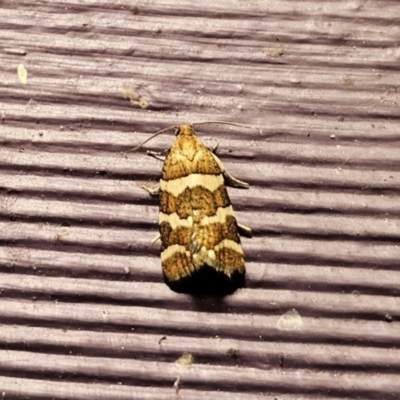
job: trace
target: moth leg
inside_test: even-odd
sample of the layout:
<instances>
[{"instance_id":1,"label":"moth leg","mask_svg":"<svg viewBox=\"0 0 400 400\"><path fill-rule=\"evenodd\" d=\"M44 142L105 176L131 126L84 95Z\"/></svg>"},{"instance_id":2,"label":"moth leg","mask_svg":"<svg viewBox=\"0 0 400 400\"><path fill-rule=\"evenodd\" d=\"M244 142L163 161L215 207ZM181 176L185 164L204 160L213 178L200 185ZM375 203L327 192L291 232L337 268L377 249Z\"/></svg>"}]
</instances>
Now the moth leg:
<instances>
[{"instance_id":1,"label":"moth leg","mask_svg":"<svg viewBox=\"0 0 400 400\"><path fill-rule=\"evenodd\" d=\"M212 154L220 169L225 179L233 186L245 188L249 188L249 184L238 179L229 174L226 170L223 164L219 158L214 154Z\"/></svg>"},{"instance_id":2,"label":"moth leg","mask_svg":"<svg viewBox=\"0 0 400 400\"><path fill-rule=\"evenodd\" d=\"M237 225L238 227L239 233L243 236L250 238L252 237L252 232L251 228L248 227L244 225L238 223Z\"/></svg>"},{"instance_id":3,"label":"moth leg","mask_svg":"<svg viewBox=\"0 0 400 400\"><path fill-rule=\"evenodd\" d=\"M222 171L225 179L230 182L231 185L234 186L244 188L249 188L249 184L236 178L231 175L225 170L226 171Z\"/></svg>"},{"instance_id":4,"label":"moth leg","mask_svg":"<svg viewBox=\"0 0 400 400\"><path fill-rule=\"evenodd\" d=\"M145 185L139 186L146 191L152 196L158 196L160 192L160 187L161 186L157 185L154 187L153 188Z\"/></svg>"},{"instance_id":5,"label":"moth leg","mask_svg":"<svg viewBox=\"0 0 400 400\"><path fill-rule=\"evenodd\" d=\"M211 150L212 153L215 154L216 154L216 152L219 146L219 143L217 143Z\"/></svg>"},{"instance_id":6,"label":"moth leg","mask_svg":"<svg viewBox=\"0 0 400 400\"><path fill-rule=\"evenodd\" d=\"M153 244L157 242L157 241L161 239L161 235L159 234L155 236L151 243Z\"/></svg>"},{"instance_id":7,"label":"moth leg","mask_svg":"<svg viewBox=\"0 0 400 400\"><path fill-rule=\"evenodd\" d=\"M160 156L165 155L165 153L169 150L167 149L164 150L160 152L157 152L148 150L147 152L147 156L148 155L155 158L156 159L163 162L165 161L164 158L160 158Z\"/></svg>"}]
</instances>

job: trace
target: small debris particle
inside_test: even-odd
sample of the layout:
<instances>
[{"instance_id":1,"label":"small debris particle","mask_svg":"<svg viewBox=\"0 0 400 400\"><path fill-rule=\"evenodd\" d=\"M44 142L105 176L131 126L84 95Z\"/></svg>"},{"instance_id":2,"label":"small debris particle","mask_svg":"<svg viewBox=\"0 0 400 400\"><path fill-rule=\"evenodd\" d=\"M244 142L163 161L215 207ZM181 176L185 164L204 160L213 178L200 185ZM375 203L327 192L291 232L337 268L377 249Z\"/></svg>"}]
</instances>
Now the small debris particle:
<instances>
[{"instance_id":1,"label":"small debris particle","mask_svg":"<svg viewBox=\"0 0 400 400\"><path fill-rule=\"evenodd\" d=\"M24 49L20 48L7 48L3 50L6 54L17 55L25 56L27 53Z\"/></svg>"},{"instance_id":2,"label":"small debris particle","mask_svg":"<svg viewBox=\"0 0 400 400\"><path fill-rule=\"evenodd\" d=\"M28 73L24 65L23 64L19 64L17 69L17 73L19 80L22 84L26 84L27 83L27 79Z\"/></svg>"},{"instance_id":3,"label":"small debris particle","mask_svg":"<svg viewBox=\"0 0 400 400\"><path fill-rule=\"evenodd\" d=\"M119 93L121 94L123 98L126 98L130 100L130 104L134 106L138 106L143 109L145 109L149 106L148 102L141 97L135 90L134 86L132 84L126 83L121 85L118 89Z\"/></svg>"},{"instance_id":4,"label":"small debris particle","mask_svg":"<svg viewBox=\"0 0 400 400\"><path fill-rule=\"evenodd\" d=\"M140 11L139 7L135 6L133 7L132 7L131 11L133 15L137 15L141 12Z\"/></svg>"},{"instance_id":5,"label":"small debris particle","mask_svg":"<svg viewBox=\"0 0 400 400\"><path fill-rule=\"evenodd\" d=\"M181 357L178 358L175 362L176 365L180 367L186 368L190 368L194 362L194 358L192 354L188 353L183 353Z\"/></svg>"},{"instance_id":6,"label":"small debris particle","mask_svg":"<svg viewBox=\"0 0 400 400\"><path fill-rule=\"evenodd\" d=\"M385 314L385 318L387 322L391 323L393 321L393 317L389 314Z\"/></svg>"},{"instance_id":7,"label":"small debris particle","mask_svg":"<svg viewBox=\"0 0 400 400\"><path fill-rule=\"evenodd\" d=\"M341 80L342 85L347 86L353 86L354 84L354 80L350 77L346 75L342 77Z\"/></svg>"},{"instance_id":8,"label":"small debris particle","mask_svg":"<svg viewBox=\"0 0 400 400\"><path fill-rule=\"evenodd\" d=\"M177 378L174 383L173 386L175 389L177 395L179 393L180 385L180 377L178 374Z\"/></svg>"},{"instance_id":9,"label":"small debris particle","mask_svg":"<svg viewBox=\"0 0 400 400\"><path fill-rule=\"evenodd\" d=\"M304 325L301 316L297 310L293 309L292 309L283 314L279 319L277 323L277 327L279 330L288 331L298 330L299 329Z\"/></svg>"},{"instance_id":10,"label":"small debris particle","mask_svg":"<svg viewBox=\"0 0 400 400\"><path fill-rule=\"evenodd\" d=\"M282 46L277 46L279 47L265 49L265 53L269 56L273 58L275 58L283 56L285 52Z\"/></svg>"},{"instance_id":11,"label":"small debris particle","mask_svg":"<svg viewBox=\"0 0 400 400\"><path fill-rule=\"evenodd\" d=\"M240 354L240 353L239 349L235 347L232 347L227 349L226 354L234 360L237 360L239 358Z\"/></svg>"}]
</instances>

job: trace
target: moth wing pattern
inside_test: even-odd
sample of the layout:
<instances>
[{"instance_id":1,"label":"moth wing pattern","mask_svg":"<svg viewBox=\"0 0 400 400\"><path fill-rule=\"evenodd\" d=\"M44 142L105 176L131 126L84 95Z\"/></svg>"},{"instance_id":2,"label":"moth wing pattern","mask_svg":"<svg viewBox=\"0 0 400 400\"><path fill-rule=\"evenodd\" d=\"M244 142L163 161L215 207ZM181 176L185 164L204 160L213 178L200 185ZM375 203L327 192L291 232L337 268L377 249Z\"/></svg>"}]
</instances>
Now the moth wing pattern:
<instances>
[{"instance_id":1,"label":"moth wing pattern","mask_svg":"<svg viewBox=\"0 0 400 400\"><path fill-rule=\"evenodd\" d=\"M182 125L177 128L175 141L167 153L163 167L159 193L160 199L160 214L159 218L160 228L162 268L165 282L174 291L188 293L203 293L228 294L245 285L245 262L238 232L238 226L227 191L224 177L226 170L222 163L197 137L192 125ZM247 187L245 183L237 180L242 186Z\"/></svg>"}]
</instances>

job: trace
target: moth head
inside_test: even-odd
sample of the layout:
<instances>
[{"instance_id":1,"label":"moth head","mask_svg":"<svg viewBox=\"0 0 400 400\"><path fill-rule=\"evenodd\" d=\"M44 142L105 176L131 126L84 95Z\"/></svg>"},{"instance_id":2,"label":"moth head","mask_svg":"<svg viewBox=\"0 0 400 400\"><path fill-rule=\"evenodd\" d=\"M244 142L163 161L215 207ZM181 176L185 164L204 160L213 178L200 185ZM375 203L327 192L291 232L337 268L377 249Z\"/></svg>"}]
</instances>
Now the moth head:
<instances>
[{"instance_id":1,"label":"moth head","mask_svg":"<svg viewBox=\"0 0 400 400\"><path fill-rule=\"evenodd\" d=\"M181 125L176 127L175 134L175 136L194 136L195 134L195 132L193 126L188 124L183 124Z\"/></svg>"}]
</instances>

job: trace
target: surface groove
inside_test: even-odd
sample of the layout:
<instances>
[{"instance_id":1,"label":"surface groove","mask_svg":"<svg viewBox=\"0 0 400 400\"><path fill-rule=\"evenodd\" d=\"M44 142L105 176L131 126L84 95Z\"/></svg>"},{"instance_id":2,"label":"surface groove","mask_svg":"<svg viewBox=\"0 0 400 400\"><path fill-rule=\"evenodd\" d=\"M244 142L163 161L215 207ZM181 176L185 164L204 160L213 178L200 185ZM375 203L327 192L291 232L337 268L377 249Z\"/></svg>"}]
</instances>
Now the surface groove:
<instances>
[{"instance_id":1,"label":"surface groove","mask_svg":"<svg viewBox=\"0 0 400 400\"><path fill-rule=\"evenodd\" d=\"M0 91L0 391L2 399L155 400L243 399L250 400L398 400L400 396L400 270L400 228L399 41L399 1L240 1L195 3L183 0L52 1L2 0L0 8L0 65L2 84ZM157 185L163 163L146 155L147 150L163 151L174 141L173 129L134 151L130 151L160 129L185 123L228 120L254 127L244 128L212 124L195 127L198 136L209 149L218 144L218 155L231 175L250 184L250 189L227 188L238 222L252 228L254 238L241 240L246 260L246 287L227 297L194 297L173 293L162 281L159 243L151 244L158 231L158 202L139 187ZM26 84L16 75L19 63L28 71Z\"/></svg>"}]
</instances>

